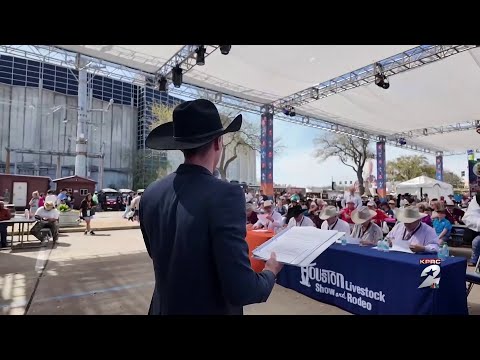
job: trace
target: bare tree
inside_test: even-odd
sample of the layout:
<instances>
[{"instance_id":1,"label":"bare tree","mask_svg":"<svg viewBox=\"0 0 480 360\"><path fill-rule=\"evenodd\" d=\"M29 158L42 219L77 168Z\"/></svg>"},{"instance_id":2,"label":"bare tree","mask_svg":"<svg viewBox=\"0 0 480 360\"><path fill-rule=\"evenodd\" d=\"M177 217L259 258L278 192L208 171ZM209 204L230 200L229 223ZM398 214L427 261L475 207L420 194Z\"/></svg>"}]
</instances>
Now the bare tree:
<instances>
[{"instance_id":1,"label":"bare tree","mask_svg":"<svg viewBox=\"0 0 480 360\"><path fill-rule=\"evenodd\" d=\"M346 166L350 167L356 174L359 185L359 189L362 196L365 192L365 189L363 175L363 170L367 160L374 157L374 152L370 149L368 140L349 136L341 134L333 134L329 133L314 139L314 144L316 148L313 156L317 158L321 161L324 161L329 158L336 157Z\"/></svg>"}]
</instances>

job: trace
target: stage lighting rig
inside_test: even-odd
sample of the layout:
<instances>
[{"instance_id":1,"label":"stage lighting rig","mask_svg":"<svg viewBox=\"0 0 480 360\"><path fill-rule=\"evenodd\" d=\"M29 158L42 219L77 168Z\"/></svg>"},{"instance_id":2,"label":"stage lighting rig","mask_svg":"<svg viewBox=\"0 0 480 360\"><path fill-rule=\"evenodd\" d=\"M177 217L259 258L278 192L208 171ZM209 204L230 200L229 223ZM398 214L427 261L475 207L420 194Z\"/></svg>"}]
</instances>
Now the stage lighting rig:
<instances>
[{"instance_id":1,"label":"stage lighting rig","mask_svg":"<svg viewBox=\"0 0 480 360\"><path fill-rule=\"evenodd\" d=\"M196 65L202 66L205 65L205 57L206 47L205 49L204 45L200 45L195 52L196 52Z\"/></svg>"},{"instance_id":2,"label":"stage lighting rig","mask_svg":"<svg viewBox=\"0 0 480 360\"><path fill-rule=\"evenodd\" d=\"M181 87L183 80L183 69L178 65L172 69L172 81L175 87L177 88Z\"/></svg>"},{"instance_id":3,"label":"stage lighting rig","mask_svg":"<svg viewBox=\"0 0 480 360\"><path fill-rule=\"evenodd\" d=\"M220 45L220 48L221 54L226 55L228 55L231 49L231 45Z\"/></svg>"},{"instance_id":4,"label":"stage lighting rig","mask_svg":"<svg viewBox=\"0 0 480 360\"><path fill-rule=\"evenodd\" d=\"M285 106L283 109L283 113L288 116L294 117L296 115L294 107L290 106Z\"/></svg>"}]
</instances>

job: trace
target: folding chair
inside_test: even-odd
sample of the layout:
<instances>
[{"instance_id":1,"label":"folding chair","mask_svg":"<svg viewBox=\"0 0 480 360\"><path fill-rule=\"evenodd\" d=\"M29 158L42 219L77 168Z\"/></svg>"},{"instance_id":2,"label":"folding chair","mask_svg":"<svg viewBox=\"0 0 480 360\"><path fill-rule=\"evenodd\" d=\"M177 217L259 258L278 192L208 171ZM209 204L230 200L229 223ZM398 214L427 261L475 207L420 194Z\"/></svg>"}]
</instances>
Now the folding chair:
<instances>
[{"instance_id":1,"label":"folding chair","mask_svg":"<svg viewBox=\"0 0 480 360\"><path fill-rule=\"evenodd\" d=\"M475 284L480 285L480 256L473 271L471 269L470 272L467 268L466 275L466 280L468 284L467 287L467 297Z\"/></svg>"}]
</instances>

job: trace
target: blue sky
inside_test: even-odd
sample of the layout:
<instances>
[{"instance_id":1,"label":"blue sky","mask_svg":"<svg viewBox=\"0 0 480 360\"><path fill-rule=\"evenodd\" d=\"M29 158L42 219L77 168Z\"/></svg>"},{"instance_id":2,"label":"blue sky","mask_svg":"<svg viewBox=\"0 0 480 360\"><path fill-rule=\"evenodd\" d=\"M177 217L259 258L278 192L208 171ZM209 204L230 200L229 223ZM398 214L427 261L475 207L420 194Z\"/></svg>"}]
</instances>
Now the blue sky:
<instances>
[{"instance_id":1,"label":"blue sky","mask_svg":"<svg viewBox=\"0 0 480 360\"><path fill-rule=\"evenodd\" d=\"M278 120L274 120L274 137L280 137L285 148L280 155L274 158L274 182L278 184L287 184L304 187L307 186L320 186L329 185L333 179L337 184L341 181L352 181L356 180L356 175L351 168L345 166L336 158L329 159L321 163L312 156L314 148L313 138L325 132L321 130L294 124ZM467 171L467 154L456 156L448 156L444 157L444 170L451 170L460 176L461 171ZM386 156L387 160L391 160L403 155L418 155L422 153L402 149L395 147L387 146ZM254 114L242 113L249 121L260 121L260 115L257 119ZM258 156L257 163L257 178L260 178L260 160ZM434 156L425 155L433 165L435 160Z\"/></svg>"}]
</instances>

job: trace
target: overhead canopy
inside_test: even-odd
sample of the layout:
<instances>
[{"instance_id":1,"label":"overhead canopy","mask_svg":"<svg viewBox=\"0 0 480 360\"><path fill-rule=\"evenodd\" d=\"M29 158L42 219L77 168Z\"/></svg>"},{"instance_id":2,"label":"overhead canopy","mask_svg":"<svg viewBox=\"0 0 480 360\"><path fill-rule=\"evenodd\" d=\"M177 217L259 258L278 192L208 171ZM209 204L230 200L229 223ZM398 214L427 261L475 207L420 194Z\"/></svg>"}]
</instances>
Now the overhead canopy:
<instances>
[{"instance_id":1,"label":"overhead canopy","mask_svg":"<svg viewBox=\"0 0 480 360\"><path fill-rule=\"evenodd\" d=\"M453 195L453 186L447 183L434 179L424 176L421 176L414 178L396 185L396 194L407 194L415 195L419 198L423 195L428 194L430 199L436 198L438 199L443 195L446 199L448 195Z\"/></svg>"},{"instance_id":2,"label":"overhead canopy","mask_svg":"<svg viewBox=\"0 0 480 360\"><path fill-rule=\"evenodd\" d=\"M390 88L385 90L373 84L362 86L301 106L300 110L336 123L351 126L387 136L397 133L420 129L447 125L480 119L480 108L477 98L480 93L480 54L477 48L390 77ZM216 51L207 58L204 66L197 66L184 75L184 82L260 103L269 103L278 99L410 49L417 45L315 45L284 45L280 46L234 45L227 57ZM149 73L154 73L183 46L181 45L56 45L59 47L123 65ZM480 139L474 130L462 131L411 139L415 142L433 150L460 151L477 148Z\"/></svg>"}]
</instances>

